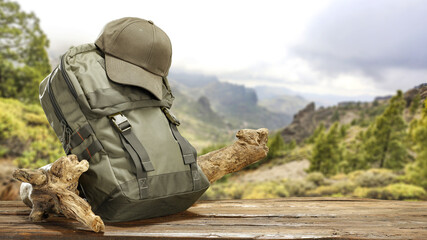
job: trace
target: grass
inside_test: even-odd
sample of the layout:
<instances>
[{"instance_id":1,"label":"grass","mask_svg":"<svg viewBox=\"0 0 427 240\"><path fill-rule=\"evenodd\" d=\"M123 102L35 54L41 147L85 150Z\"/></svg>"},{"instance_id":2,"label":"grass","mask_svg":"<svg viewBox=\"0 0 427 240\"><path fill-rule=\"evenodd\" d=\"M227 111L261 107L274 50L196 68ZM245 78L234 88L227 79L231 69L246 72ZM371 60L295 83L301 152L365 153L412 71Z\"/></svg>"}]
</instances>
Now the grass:
<instances>
[{"instance_id":1,"label":"grass","mask_svg":"<svg viewBox=\"0 0 427 240\"><path fill-rule=\"evenodd\" d=\"M3 109L0 113L0 157L5 158L10 158L15 159L16 166L23 168L37 168L52 162L64 154L60 143L50 126L41 107L36 104L25 104L17 100L0 98L0 109Z\"/></svg>"}]
</instances>

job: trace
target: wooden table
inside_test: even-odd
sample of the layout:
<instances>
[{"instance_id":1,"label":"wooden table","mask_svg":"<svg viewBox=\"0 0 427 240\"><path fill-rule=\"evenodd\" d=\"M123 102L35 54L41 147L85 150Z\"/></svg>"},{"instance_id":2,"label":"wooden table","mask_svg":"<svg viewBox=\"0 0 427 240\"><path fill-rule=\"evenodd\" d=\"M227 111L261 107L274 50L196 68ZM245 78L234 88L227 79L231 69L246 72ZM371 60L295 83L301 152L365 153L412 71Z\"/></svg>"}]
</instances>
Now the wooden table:
<instances>
[{"instance_id":1,"label":"wooden table","mask_svg":"<svg viewBox=\"0 0 427 240\"><path fill-rule=\"evenodd\" d=\"M382 201L378 200L339 198L282 198L284 199L201 201L185 212L166 217L123 223L107 224L105 233L97 234L89 231L76 221L57 216L42 223L33 223L28 220L30 209L18 201L0 202L0 239L96 239L102 237L106 239L133 239L137 238L154 239L169 238L186 239L203 239L207 238L222 239L248 239L252 238L267 239L413 239L427 239L427 202Z\"/></svg>"}]
</instances>

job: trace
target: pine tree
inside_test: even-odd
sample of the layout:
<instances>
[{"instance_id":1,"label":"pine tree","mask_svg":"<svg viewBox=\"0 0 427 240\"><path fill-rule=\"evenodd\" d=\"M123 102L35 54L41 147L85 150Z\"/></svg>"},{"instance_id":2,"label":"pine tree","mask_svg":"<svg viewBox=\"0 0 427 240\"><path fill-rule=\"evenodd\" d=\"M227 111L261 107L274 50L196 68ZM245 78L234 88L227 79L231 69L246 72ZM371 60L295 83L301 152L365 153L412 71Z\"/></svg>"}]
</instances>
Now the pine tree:
<instances>
[{"instance_id":1,"label":"pine tree","mask_svg":"<svg viewBox=\"0 0 427 240\"><path fill-rule=\"evenodd\" d=\"M283 150L285 148L285 144L282 137L281 136L280 132L279 132L272 136L271 142L270 139L267 144L269 148L269 151L267 155L267 159L271 159L280 156L281 150Z\"/></svg>"},{"instance_id":2,"label":"pine tree","mask_svg":"<svg viewBox=\"0 0 427 240\"><path fill-rule=\"evenodd\" d=\"M332 118L331 116L331 121L334 122L339 121L340 119L340 115L338 109L336 109L333 113Z\"/></svg>"},{"instance_id":3,"label":"pine tree","mask_svg":"<svg viewBox=\"0 0 427 240\"><path fill-rule=\"evenodd\" d=\"M339 130L340 134L340 136L343 138L345 138L346 134L347 136L348 125L343 124L343 126L342 124Z\"/></svg>"},{"instance_id":4,"label":"pine tree","mask_svg":"<svg viewBox=\"0 0 427 240\"><path fill-rule=\"evenodd\" d=\"M421 98L419 93L417 93L413 100L412 100L410 108L410 112L413 116L415 114L418 109L420 105Z\"/></svg>"},{"instance_id":5,"label":"pine tree","mask_svg":"<svg viewBox=\"0 0 427 240\"><path fill-rule=\"evenodd\" d=\"M427 190L427 100L426 98L423 111L421 119L417 120L413 120L413 122L411 125L411 130L410 132L412 141L414 142L413 148L417 154L415 164L413 165L411 181L415 184L422 186Z\"/></svg>"},{"instance_id":6,"label":"pine tree","mask_svg":"<svg viewBox=\"0 0 427 240\"><path fill-rule=\"evenodd\" d=\"M311 136L308 138L306 140L307 143L314 143L316 139L319 135L325 131L325 126L323 122L321 122L316 128Z\"/></svg>"},{"instance_id":7,"label":"pine tree","mask_svg":"<svg viewBox=\"0 0 427 240\"><path fill-rule=\"evenodd\" d=\"M339 163L342 159L343 151L340 145L341 137L339 130L339 125L336 121L330 128L326 134L324 131L320 132L316 139L315 139L312 156L310 160L311 162L310 166L309 171L317 171L322 173L328 176L338 173L338 167Z\"/></svg>"},{"instance_id":8,"label":"pine tree","mask_svg":"<svg viewBox=\"0 0 427 240\"><path fill-rule=\"evenodd\" d=\"M48 74L51 70L46 49L49 43L46 36L39 26L39 20L34 13L26 13L21 10L19 4L5 0L0 0L0 97L7 97L18 98L22 100L38 101L38 86L43 77Z\"/></svg>"},{"instance_id":9,"label":"pine tree","mask_svg":"<svg viewBox=\"0 0 427 240\"><path fill-rule=\"evenodd\" d=\"M349 172L361 169L367 169L368 167L368 163L367 165L365 154L363 149L363 145L365 137L365 132L361 131L356 137L349 145L346 150L345 149L344 156L343 171L348 173Z\"/></svg>"},{"instance_id":10,"label":"pine tree","mask_svg":"<svg viewBox=\"0 0 427 240\"><path fill-rule=\"evenodd\" d=\"M283 151L286 150L286 144L285 144L283 139L281 136L280 132L277 132L277 133L268 138L267 146L269 150L266 157L263 159L255 163L248 166L247 165L247 169L254 169L258 168L261 164L267 163L272 159L281 156Z\"/></svg>"},{"instance_id":11,"label":"pine tree","mask_svg":"<svg viewBox=\"0 0 427 240\"><path fill-rule=\"evenodd\" d=\"M388 106L385 110L369 127L366 134L364 149L366 156L366 160L372 164L377 164L378 167L383 168L399 169L404 165L407 155L407 151L403 141L404 141L406 134L406 125L402 115L405 105L405 101L403 97L402 91L399 90L396 96L392 97Z\"/></svg>"},{"instance_id":12,"label":"pine tree","mask_svg":"<svg viewBox=\"0 0 427 240\"><path fill-rule=\"evenodd\" d=\"M297 143L296 143L295 139L293 139L286 145L286 149L288 150L292 150L296 148L297 147Z\"/></svg>"}]
</instances>

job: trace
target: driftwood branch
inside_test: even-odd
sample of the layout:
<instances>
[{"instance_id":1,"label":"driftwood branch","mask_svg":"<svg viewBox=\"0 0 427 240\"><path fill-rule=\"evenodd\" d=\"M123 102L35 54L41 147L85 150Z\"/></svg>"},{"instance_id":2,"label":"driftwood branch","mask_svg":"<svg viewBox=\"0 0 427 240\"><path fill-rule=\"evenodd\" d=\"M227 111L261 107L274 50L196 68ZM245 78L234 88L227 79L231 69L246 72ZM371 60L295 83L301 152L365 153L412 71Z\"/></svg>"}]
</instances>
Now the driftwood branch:
<instances>
[{"instance_id":1,"label":"driftwood branch","mask_svg":"<svg viewBox=\"0 0 427 240\"><path fill-rule=\"evenodd\" d=\"M219 179L229 173L235 172L266 157L269 148L266 145L268 138L268 129L262 128L257 130L245 129L239 130L235 136L239 139L231 145L215 151L210 152L202 156L198 157L198 164L211 183Z\"/></svg>"},{"instance_id":2,"label":"driftwood branch","mask_svg":"<svg viewBox=\"0 0 427 240\"><path fill-rule=\"evenodd\" d=\"M60 158L53 163L36 170L24 169L18 169L14 172L13 177L23 182L20 193L21 197L25 204L33 208L29 218L33 221L40 221L48 217L49 212L61 213L67 217L75 219L96 232L104 231L104 224L100 217L95 215L91 210L90 206L86 201L79 197L77 187L78 183L78 179L82 173L88 170L89 164L85 159L79 162L75 154ZM221 149L203 155L198 158L198 164L211 183L219 179L226 174L237 171L263 158L267 155L268 149L266 145L268 137L268 129L263 128L256 130L244 129L237 132L236 137L239 139L231 145Z\"/></svg>"},{"instance_id":3,"label":"driftwood branch","mask_svg":"<svg viewBox=\"0 0 427 240\"><path fill-rule=\"evenodd\" d=\"M87 226L92 230L96 232L104 231L104 224L100 217L95 215L91 210L90 205L83 199L79 197L77 187L79 178L82 173L88 170L90 164L85 160L79 161L75 155L71 155L59 158L52 164L36 170L26 169L18 169L13 173L13 177L18 180L24 182L21 186L21 197L26 204L31 206L32 210L30 214L31 221L37 222L47 218L50 212L61 213L68 218L72 218L77 220Z\"/></svg>"}]
</instances>

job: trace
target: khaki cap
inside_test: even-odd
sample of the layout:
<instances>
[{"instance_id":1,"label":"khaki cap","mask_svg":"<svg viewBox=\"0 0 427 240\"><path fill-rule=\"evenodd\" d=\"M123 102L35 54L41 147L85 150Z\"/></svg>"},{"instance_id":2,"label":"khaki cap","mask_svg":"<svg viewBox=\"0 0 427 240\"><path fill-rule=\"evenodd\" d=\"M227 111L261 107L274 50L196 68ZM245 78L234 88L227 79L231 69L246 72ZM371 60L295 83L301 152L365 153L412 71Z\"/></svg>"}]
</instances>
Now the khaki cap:
<instances>
[{"instance_id":1,"label":"khaki cap","mask_svg":"<svg viewBox=\"0 0 427 240\"><path fill-rule=\"evenodd\" d=\"M110 22L106 25L95 43L105 54L106 70L108 77L113 81L122 84L131 85L141 87L149 91L158 99L162 99L163 94L162 90L163 78L167 76L171 63L172 49L169 37L159 28L151 22L143 19L126 17L116 20Z\"/></svg>"}]
</instances>

